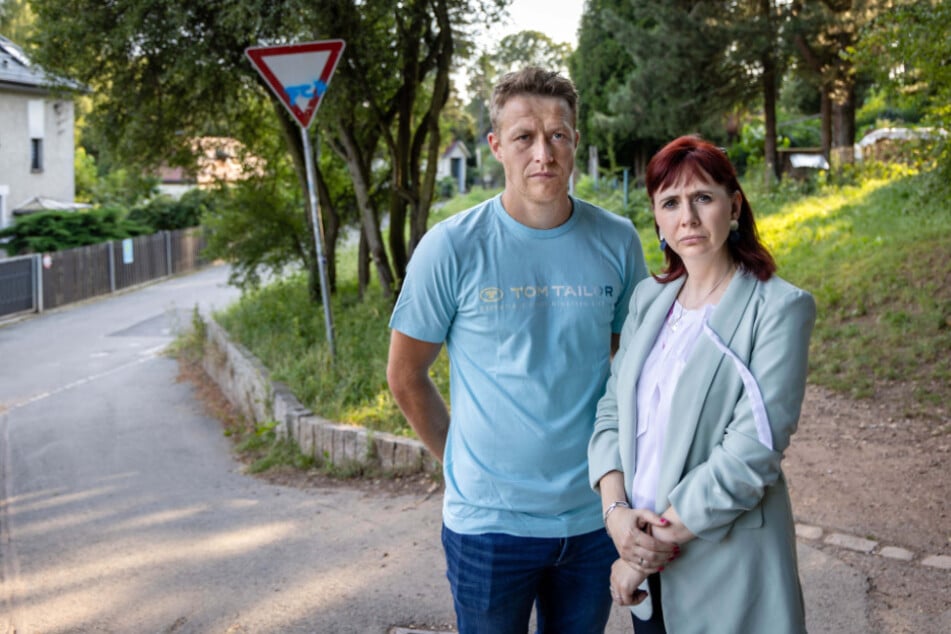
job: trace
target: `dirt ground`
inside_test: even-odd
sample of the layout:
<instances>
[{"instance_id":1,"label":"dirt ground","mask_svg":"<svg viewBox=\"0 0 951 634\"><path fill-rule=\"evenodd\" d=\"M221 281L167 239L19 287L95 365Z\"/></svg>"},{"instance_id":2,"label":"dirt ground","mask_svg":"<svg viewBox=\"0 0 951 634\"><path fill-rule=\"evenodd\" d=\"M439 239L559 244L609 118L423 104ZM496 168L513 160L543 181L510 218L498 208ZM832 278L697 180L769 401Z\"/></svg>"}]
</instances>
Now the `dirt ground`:
<instances>
[{"instance_id":1,"label":"dirt ground","mask_svg":"<svg viewBox=\"0 0 951 634\"><path fill-rule=\"evenodd\" d=\"M881 633L942 633L938 626L951 622L951 571L923 566L919 562L929 555L951 556L951 472L948 467L951 448L951 418L947 409L935 408L914 417L907 417L901 404L911 402L900 386L883 386L874 400L855 401L820 388L808 388L799 427L786 454L783 468L789 483L797 523L822 527L824 534L839 532L880 542L879 546L896 546L916 553L913 562L895 561L879 555L853 552L816 542L811 543L865 573L869 579L872 619Z\"/></svg>"},{"instance_id":2,"label":"dirt ground","mask_svg":"<svg viewBox=\"0 0 951 634\"><path fill-rule=\"evenodd\" d=\"M879 555L854 552L816 540L808 543L862 571L868 577L872 623L879 634L938 633L951 621L951 571L920 565L922 558L932 555L951 556L951 473L947 467L951 445L951 414L941 407L910 418L897 403L908 402L907 396L882 390L876 400L855 401L829 391L809 386L798 430L786 455L784 470L790 487L796 522L823 528L823 537L836 532L878 541L880 546L901 547L916 554L912 562L894 560ZM258 476L277 484L302 487L344 486L376 491L407 493L423 496L442 495L441 484L429 476L339 480L315 470L305 472L279 467ZM184 370L182 376L200 384L199 393L215 415L226 420L228 409L219 391Z\"/></svg>"}]
</instances>

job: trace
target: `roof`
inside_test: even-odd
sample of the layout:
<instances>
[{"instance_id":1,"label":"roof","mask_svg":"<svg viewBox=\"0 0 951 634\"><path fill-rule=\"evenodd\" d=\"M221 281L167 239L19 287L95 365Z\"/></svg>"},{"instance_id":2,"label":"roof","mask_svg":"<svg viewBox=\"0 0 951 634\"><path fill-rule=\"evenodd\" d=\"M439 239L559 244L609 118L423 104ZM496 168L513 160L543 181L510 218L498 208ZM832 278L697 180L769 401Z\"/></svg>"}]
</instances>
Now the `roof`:
<instances>
[{"instance_id":1,"label":"roof","mask_svg":"<svg viewBox=\"0 0 951 634\"><path fill-rule=\"evenodd\" d=\"M13 215L17 216L44 211L74 211L80 209L91 208L90 204L71 202L66 202L40 196L36 196L22 203L13 210Z\"/></svg>"},{"instance_id":2,"label":"roof","mask_svg":"<svg viewBox=\"0 0 951 634\"><path fill-rule=\"evenodd\" d=\"M41 91L45 92L55 87L63 87L84 90L83 86L77 82L56 77L49 74L37 66L33 65L24 52L22 48L4 36L0 35L0 87L12 87L21 89Z\"/></svg>"},{"instance_id":3,"label":"roof","mask_svg":"<svg viewBox=\"0 0 951 634\"><path fill-rule=\"evenodd\" d=\"M872 145L882 140L908 140L921 138L922 139L933 139L939 136L947 136L947 131L940 128L884 128L874 130L865 135L857 144L858 148L863 148L867 146Z\"/></svg>"},{"instance_id":4,"label":"roof","mask_svg":"<svg viewBox=\"0 0 951 634\"><path fill-rule=\"evenodd\" d=\"M471 155L464 142L455 138L449 145L442 155L444 157L449 157L454 154L458 155L460 154L465 158L469 159Z\"/></svg>"},{"instance_id":5,"label":"roof","mask_svg":"<svg viewBox=\"0 0 951 634\"><path fill-rule=\"evenodd\" d=\"M791 167L796 168L811 168L827 170L831 167L825 157L821 154L797 152L789 155Z\"/></svg>"}]
</instances>

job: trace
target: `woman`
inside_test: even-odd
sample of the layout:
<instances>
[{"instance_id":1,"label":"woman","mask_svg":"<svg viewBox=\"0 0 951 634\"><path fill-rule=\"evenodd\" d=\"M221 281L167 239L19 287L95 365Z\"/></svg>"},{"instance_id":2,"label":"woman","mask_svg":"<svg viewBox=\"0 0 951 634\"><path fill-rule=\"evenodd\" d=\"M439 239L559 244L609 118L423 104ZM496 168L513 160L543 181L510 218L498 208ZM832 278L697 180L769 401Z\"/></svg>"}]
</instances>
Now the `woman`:
<instances>
[{"instance_id":1,"label":"woman","mask_svg":"<svg viewBox=\"0 0 951 634\"><path fill-rule=\"evenodd\" d=\"M612 568L611 589L617 603L632 606L635 632L805 632L804 611L798 573L793 515L780 461L797 424L805 388L808 346L816 314L812 296L775 276L775 263L758 238L751 208L724 151L699 138L688 136L674 140L653 157L647 168L646 184L666 265L660 274L636 287L589 446L590 480L602 497L606 527L620 555Z\"/></svg>"}]
</instances>

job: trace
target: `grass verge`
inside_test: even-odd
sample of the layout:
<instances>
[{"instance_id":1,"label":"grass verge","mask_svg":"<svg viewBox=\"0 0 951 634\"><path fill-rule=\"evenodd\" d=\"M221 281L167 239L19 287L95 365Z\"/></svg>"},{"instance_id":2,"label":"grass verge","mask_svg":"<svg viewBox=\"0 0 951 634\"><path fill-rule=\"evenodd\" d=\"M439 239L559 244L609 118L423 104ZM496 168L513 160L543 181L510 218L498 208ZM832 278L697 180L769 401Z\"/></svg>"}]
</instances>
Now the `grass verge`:
<instances>
[{"instance_id":1,"label":"grass verge","mask_svg":"<svg viewBox=\"0 0 951 634\"><path fill-rule=\"evenodd\" d=\"M786 183L769 191L747 185L762 237L777 258L780 276L816 295L819 315L811 349L810 381L856 398L874 398L886 393L898 399L906 414L934 419L936 428L947 430L947 405L951 400L951 214L947 210L948 188L930 174L893 173L855 179L854 184L836 185ZM293 276L247 295L218 318L222 325L270 368L275 378L287 383L304 405L330 419L397 434L412 435L388 391L385 378L390 302L371 291L362 302L344 279L332 301L338 358L333 362L326 351L322 309L308 300L303 276ZM644 200L629 201L627 209L617 209L617 194L608 194L602 204L636 219L650 267L656 271L662 262ZM434 221L468 207L495 193L480 190L441 207ZM448 395L448 364L444 353L431 371L442 393ZM597 192L588 192L593 202L600 202ZM643 199L642 189L631 196Z\"/></svg>"}]
</instances>

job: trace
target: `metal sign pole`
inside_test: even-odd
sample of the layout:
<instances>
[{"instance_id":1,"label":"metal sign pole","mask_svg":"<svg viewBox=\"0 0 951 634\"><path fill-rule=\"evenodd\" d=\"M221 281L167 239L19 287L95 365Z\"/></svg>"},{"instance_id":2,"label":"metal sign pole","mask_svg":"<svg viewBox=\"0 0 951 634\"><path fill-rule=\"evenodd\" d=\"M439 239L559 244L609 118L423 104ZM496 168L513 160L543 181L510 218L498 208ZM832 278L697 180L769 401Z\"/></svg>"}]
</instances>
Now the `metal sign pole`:
<instances>
[{"instance_id":1,"label":"metal sign pole","mask_svg":"<svg viewBox=\"0 0 951 634\"><path fill-rule=\"evenodd\" d=\"M325 327L331 358L335 359L336 353L334 339L334 333L330 302L330 297L326 258L323 247L323 234L315 185L315 167L307 129L301 125L301 132L306 171L310 211L313 226L320 280L321 294L325 318Z\"/></svg>"}]
</instances>

